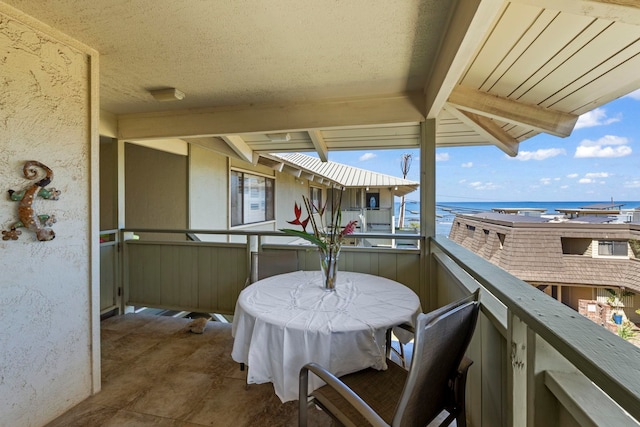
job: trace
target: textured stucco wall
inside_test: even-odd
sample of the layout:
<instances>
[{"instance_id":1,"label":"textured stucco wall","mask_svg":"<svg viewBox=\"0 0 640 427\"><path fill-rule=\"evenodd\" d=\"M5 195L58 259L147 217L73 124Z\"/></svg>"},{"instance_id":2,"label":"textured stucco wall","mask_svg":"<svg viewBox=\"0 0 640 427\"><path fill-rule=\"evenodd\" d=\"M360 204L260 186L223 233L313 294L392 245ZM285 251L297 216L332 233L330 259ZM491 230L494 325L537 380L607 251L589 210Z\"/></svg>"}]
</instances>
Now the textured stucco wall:
<instances>
[{"instance_id":1,"label":"textured stucco wall","mask_svg":"<svg viewBox=\"0 0 640 427\"><path fill-rule=\"evenodd\" d=\"M58 221L53 227L57 237L51 242L40 242L26 229L17 241L0 241L0 426L40 426L89 395L92 389L91 312L91 242L90 195L91 111L88 55L25 24L22 16L0 6L0 193L0 225L4 231L17 219L17 203L8 200L6 189L23 189L30 183L22 176L22 166L26 160L39 160L54 170L54 178L51 186L63 191L59 201L37 200L34 205L38 213L56 214Z\"/></svg>"}]
</instances>

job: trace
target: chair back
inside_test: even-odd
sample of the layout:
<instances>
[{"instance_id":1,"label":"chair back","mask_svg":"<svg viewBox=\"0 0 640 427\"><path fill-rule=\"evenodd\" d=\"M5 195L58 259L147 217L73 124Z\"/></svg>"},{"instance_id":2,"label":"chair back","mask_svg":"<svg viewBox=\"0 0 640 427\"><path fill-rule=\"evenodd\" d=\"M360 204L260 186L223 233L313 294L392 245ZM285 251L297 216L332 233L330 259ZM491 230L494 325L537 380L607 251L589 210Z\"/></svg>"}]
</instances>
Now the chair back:
<instances>
[{"instance_id":1,"label":"chair back","mask_svg":"<svg viewBox=\"0 0 640 427\"><path fill-rule=\"evenodd\" d=\"M478 290L473 295L428 313L419 315L416 323L413 356L408 376L392 422L392 426L425 426L452 402L453 391L451 387L474 331L479 309Z\"/></svg>"},{"instance_id":2,"label":"chair back","mask_svg":"<svg viewBox=\"0 0 640 427\"><path fill-rule=\"evenodd\" d=\"M298 269L298 262L297 251L285 250L279 250L273 251L256 252L252 253L252 262L250 283L253 283L258 280L275 275L297 271Z\"/></svg>"}]
</instances>

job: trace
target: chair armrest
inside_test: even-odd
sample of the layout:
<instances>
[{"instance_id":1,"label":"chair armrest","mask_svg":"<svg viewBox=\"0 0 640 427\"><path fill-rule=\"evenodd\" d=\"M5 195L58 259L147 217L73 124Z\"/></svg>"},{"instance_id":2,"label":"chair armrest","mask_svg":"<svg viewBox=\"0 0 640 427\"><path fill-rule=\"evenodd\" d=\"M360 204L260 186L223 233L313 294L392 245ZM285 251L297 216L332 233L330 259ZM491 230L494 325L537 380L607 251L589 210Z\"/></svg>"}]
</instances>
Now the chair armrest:
<instances>
[{"instance_id":1,"label":"chair armrest","mask_svg":"<svg viewBox=\"0 0 640 427\"><path fill-rule=\"evenodd\" d=\"M452 398L453 399L452 406L460 408L464 408L465 404L465 395L467 375L469 367L473 364L473 360L465 356L460 363L455 377L452 382L451 386Z\"/></svg>"},{"instance_id":2,"label":"chair armrest","mask_svg":"<svg viewBox=\"0 0 640 427\"><path fill-rule=\"evenodd\" d=\"M310 371L324 381L327 385L331 387L365 418L370 422L373 427L389 427L389 425L365 402L338 378L321 366L315 363L310 363L303 366L300 372L299 383L299 426L306 426L306 418L308 383L308 372Z\"/></svg>"},{"instance_id":3,"label":"chair armrest","mask_svg":"<svg viewBox=\"0 0 640 427\"><path fill-rule=\"evenodd\" d=\"M467 371L469 368L474 362L469 358L465 356L460 363L460 364L458 368L458 375L466 375Z\"/></svg>"}]
</instances>

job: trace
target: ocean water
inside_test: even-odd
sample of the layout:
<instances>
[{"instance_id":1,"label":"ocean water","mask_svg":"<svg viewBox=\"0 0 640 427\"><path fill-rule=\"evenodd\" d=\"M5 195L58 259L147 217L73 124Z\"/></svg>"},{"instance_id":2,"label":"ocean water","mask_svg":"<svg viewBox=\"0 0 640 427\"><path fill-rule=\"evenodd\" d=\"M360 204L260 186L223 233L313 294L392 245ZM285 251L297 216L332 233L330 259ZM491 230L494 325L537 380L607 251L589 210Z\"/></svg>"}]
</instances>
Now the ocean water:
<instances>
[{"instance_id":1,"label":"ocean water","mask_svg":"<svg viewBox=\"0 0 640 427\"><path fill-rule=\"evenodd\" d=\"M495 208L542 208L546 209L546 214L552 214L556 213L556 209L574 209L597 204L611 204L611 201L577 201L568 202L564 201L546 202L532 202L437 202L436 207L437 222L436 225L436 234L443 234L448 235L452 224L456 214L461 213L467 213L471 214L476 213L490 211ZM413 221L419 222L420 203L416 201L406 201L405 225ZM623 205L621 209L629 209L640 208L640 201L614 201L613 205ZM399 215L400 202L395 202L396 221Z\"/></svg>"}]
</instances>

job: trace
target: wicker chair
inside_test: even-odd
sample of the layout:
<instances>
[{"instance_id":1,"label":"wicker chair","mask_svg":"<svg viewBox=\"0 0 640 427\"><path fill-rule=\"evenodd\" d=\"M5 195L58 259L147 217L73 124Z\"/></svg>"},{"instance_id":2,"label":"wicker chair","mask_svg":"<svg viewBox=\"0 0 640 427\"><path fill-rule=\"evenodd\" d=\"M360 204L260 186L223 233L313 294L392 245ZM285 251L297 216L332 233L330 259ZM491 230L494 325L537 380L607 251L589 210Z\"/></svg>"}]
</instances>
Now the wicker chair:
<instances>
[{"instance_id":1,"label":"wicker chair","mask_svg":"<svg viewBox=\"0 0 640 427\"><path fill-rule=\"evenodd\" d=\"M319 365L312 363L304 366L300 373L299 426L306 427L308 406L316 404L345 426L425 426L437 417L445 409L449 416L439 425L446 426L456 419L458 427L466 426L465 403L465 387L467 371L472 361L464 356L474 331L479 309L478 290L473 295L426 314L420 314L417 321L413 356L409 372L387 359L388 370L378 371L370 368L338 378ZM327 384L308 395L308 371L321 378Z\"/></svg>"}]
</instances>

